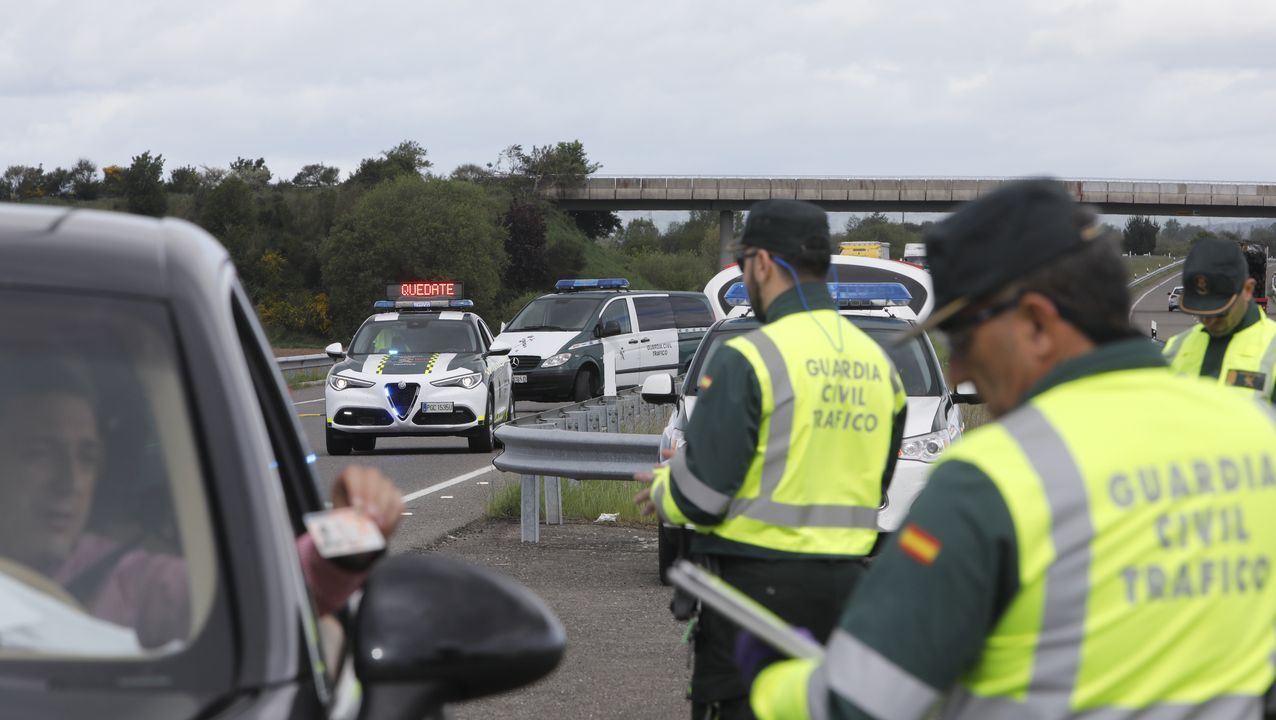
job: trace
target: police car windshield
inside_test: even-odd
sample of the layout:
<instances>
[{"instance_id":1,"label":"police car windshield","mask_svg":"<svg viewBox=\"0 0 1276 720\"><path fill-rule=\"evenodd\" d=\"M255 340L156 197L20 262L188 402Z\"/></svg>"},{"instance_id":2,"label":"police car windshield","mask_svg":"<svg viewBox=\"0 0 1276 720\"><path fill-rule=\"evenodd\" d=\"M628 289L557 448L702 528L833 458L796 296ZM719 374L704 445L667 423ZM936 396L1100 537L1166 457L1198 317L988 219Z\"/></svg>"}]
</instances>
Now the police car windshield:
<instances>
[{"instance_id":1,"label":"police car windshield","mask_svg":"<svg viewBox=\"0 0 1276 720\"><path fill-rule=\"evenodd\" d=\"M942 392L941 378L933 350L924 336L915 336L899 346L896 341L905 328L861 327L871 338L885 349L897 368L903 382L906 395L910 397L939 396Z\"/></svg>"},{"instance_id":2,"label":"police car windshield","mask_svg":"<svg viewBox=\"0 0 1276 720\"><path fill-rule=\"evenodd\" d=\"M473 323L457 319L442 319L435 317L400 317L394 320L376 320L366 323L357 333L351 345L350 355L389 354L469 353L482 352L481 341Z\"/></svg>"},{"instance_id":3,"label":"police car windshield","mask_svg":"<svg viewBox=\"0 0 1276 720\"><path fill-rule=\"evenodd\" d=\"M564 295L558 296L543 297L529 303L507 326L506 331L580 331L584 329L603 301L598 298Z\"/></svg>"}]
</instances>

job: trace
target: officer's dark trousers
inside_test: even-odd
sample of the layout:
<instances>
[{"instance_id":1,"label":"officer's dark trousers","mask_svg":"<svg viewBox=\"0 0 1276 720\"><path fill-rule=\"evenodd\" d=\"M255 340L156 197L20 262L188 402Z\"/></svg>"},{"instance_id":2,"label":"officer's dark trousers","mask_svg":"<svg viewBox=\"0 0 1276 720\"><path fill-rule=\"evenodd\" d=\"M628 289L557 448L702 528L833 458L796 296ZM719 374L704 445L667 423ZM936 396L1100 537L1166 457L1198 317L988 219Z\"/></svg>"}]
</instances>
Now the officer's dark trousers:
<instances>
[{"instance_id":1,"label":"officer's dark trousers","mask_svg":"<svg viewBox=\"0 0 1276 720\"><path fill-rule=\"evenodd\" d=\"M710 564L715 563L721 577L793 625L807 628L823 643L837 625L854 585L866 567L861 560L764 560L715 555ZM748 690L735 665L733 655L738 626L703 605L697 630L691 690L692 719L721 718L725 720L748 719L753 717L748 704Z\"/></svg>"}]
</instances>

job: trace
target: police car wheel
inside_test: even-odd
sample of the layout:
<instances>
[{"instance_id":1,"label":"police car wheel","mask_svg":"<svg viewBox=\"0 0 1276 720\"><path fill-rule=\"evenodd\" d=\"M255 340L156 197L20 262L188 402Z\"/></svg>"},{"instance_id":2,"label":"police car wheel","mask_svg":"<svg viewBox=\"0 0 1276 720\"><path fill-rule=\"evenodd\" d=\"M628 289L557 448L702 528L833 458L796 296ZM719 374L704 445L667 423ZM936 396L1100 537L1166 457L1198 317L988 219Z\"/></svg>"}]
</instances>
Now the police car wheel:
<instances>
[{"instance_id":1,"label":"police car wheel","mask_svg":"<svg viewBox=\"0 0 1276 720\"><path fill-rule=\"evenodd\" d=\"M469 436L468 440L469 450L473 452L489 452L493 450L495 441L494 434L496 424L494 412L494 397L489 393L487 400L485 422L475 430L473 435Z\"/></svg>"},{"instance_id":2,"label":"police car wheel","mask_svg":"<svg viewBox=\"0 0 1276 720\"><path fill-rule=\"evenodd\" d=\"M327 428L325 435L327 453L331 456L340 456L349 455L353 449L350 439L342 434Z\"/></svg>"}]
</instances>

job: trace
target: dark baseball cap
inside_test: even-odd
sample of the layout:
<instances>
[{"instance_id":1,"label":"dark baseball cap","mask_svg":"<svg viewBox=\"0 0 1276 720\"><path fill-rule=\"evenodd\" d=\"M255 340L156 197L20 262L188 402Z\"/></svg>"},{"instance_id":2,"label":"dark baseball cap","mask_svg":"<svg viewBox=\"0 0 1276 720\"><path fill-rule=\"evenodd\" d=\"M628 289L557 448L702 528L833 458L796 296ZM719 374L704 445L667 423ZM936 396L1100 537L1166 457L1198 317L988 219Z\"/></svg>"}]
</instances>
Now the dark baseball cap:
<instances>
[{"instance_id":1,"label":"dark baseball cap","mask_svg":"<svg viewBox=\"0 0 1276 720\"><path fill-rule=\"evenodd\" d=\"M750 206L741 238L728 249L735 255L749 247L767 250L785 257L794 258L806 253L832 255L828 217L823 209L809 202L785 199L762 200Z\"/></svg>"},{"instance_id":2,"label":"dark baseball cap","mask_svg":"<svg viewBox=\"0 0 1276 720\"><path fill-rule=\"evenodd\" d=\"M1185 261L1183 271L1183 295L1180 302L1180 309L1186 313L1209 316L1225 313L1232 307L1249 276L1248 268L1243 254L1237 242L1213 237L1206 237L1194 242Z\"/></svg>"},{"instance_id":3,"label":"dark baseball cap","mask_svg":"<svg viewBox=\"0 0 1276 720\"><path fill-rule=\"evenodd\" d=\"M1082 209L1062 184L1049 178L1036 178L1007 182L990 193L966 204L944 220L930 227L924 237L933 287L935 310L916 329L914 333L942 326L964 309L990 296L1057 259L1082 248L1102 234L1095 215Z\"/></svg>"}]
</instances>

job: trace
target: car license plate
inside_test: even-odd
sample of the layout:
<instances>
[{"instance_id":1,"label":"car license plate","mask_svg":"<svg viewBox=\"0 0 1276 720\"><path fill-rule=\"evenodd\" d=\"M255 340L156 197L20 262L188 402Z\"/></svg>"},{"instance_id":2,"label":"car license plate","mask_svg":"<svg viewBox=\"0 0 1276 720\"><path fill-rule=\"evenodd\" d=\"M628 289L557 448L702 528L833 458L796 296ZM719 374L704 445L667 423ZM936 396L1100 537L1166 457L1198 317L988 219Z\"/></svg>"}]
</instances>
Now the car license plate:
<instances>
[{"instance_id":1,"label":"car license plate","mask_svg":"<svg viewBox=\"0 0 1276 720\"><path fill-rule=\"evenodd\" d=\"M526 383L528 376L526 375L517 375L517 374L513 376L513 383L518 384Z\"/></svg>"},{"instance_id":2,"label":"car license plate","mask_svg":"<svg viewBox=\"0 0 1276 720\"><path fill-rule=\"evenodd\" d=\"M452 413L454 406L452 402L423 402L423 411L426 413Z\"/></svg>"}]
</instances>

